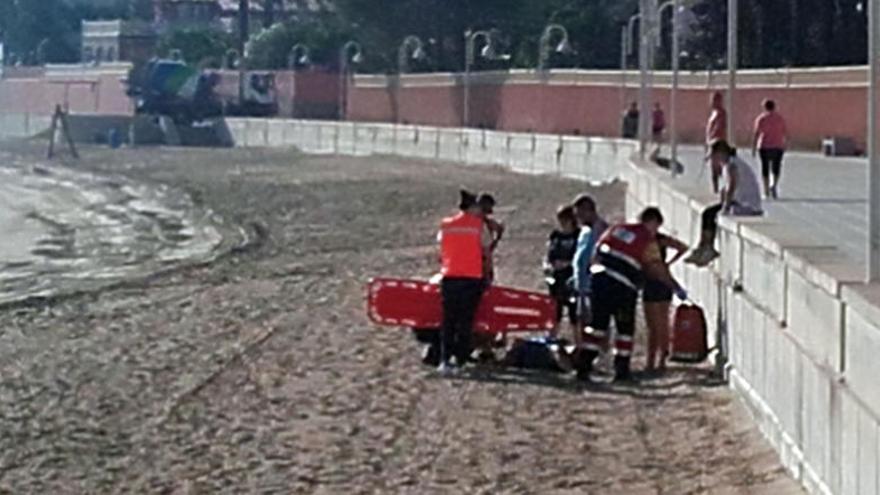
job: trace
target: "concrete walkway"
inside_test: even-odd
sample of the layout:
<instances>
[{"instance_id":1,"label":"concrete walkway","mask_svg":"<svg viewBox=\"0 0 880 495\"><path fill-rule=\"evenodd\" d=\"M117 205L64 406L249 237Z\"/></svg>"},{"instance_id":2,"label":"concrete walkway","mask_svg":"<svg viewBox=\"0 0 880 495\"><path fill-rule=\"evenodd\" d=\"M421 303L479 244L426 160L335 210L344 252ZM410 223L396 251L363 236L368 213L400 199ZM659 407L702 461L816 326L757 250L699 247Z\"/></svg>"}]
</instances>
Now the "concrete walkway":
<instances>
[{"instance_id":1,"label":"concrete walkway","mask_svg":"<svg viewBox=\"0 0 880 495\"><path fill-rule=\"evenodd\" d=\"M766 201L764 207L769 217L803 230L803 234L809 239L838 247L848 257L840 262L849 262L862 266L866 263L867 221L867 161L860 158L829 158L819 154L794 152L786 154L780 190L780 199ZM685 165L685 172L679 179L685 187L703 189L707 195L711 195L711 180L708 168L703 161L703 147L687 146L681 149L679 160ZM756 173L760 178L760 160L744 149L739 155L754 167ZM668 156L669 148L665 145L660 156Z\"/></svg>"}]
</instances>

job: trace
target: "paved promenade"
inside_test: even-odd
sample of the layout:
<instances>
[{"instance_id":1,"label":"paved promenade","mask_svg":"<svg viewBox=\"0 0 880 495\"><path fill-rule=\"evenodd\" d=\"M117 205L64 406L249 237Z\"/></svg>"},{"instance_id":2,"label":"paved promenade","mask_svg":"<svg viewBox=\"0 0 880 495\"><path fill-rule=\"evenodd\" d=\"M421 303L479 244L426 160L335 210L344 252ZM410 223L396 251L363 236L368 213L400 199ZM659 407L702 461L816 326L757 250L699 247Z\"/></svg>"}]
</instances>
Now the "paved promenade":
<instances>
[{"instance_id":1,"label":"paved promenade","mask_svg":"<svg viewBox=\"0 0 880 495\"><path fill-rule=\"evenodd\" d=\"M819 154L793 152L786 154L779 200L765 201L765 210L769 218L802 229L807 238L838 247L847 256L846 260L863 266L866 261L867 224L867 161L861 158L829 158ZM703 162L703 151L701 147L687 146L682 149L679 160L685 165L685 174L679 178L687 188L702 188L707 194L711 194L711 180L708 168ZM756 173L760 178L760 160L747 150L741 150L739 155L754 167ZM661 156L668 156L668 146L664 146Z\"/></svg>"}]
</instances>

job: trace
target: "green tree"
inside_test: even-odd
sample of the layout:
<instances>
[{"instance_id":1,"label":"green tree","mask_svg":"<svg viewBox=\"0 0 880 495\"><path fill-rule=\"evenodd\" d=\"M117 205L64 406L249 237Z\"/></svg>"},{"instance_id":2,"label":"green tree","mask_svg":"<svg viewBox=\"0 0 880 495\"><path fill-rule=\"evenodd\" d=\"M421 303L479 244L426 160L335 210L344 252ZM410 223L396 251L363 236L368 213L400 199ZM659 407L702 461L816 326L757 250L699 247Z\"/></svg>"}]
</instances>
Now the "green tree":
<instances>
[{"instance_id":1,"label":"green tree","mask_svg":"<svg viewBox=\"0 0 880 495\"><path fill-rule=\"evenodd\" d=\"M46 40L44 45L45 62L72 62L79 59L79 41L80 19L72 7L62 0L18 0L13 3L14 11L7 26L7 39L9 51L27 63L35 63L37 54L37 47Z\"/></svg>"},{"instance_id":2,"label":"green tree","mask_svg":"<svg viewBox=\"0 0 880 495\"><path fill-rule=\"evenodd\" d=\"M172 50L176 49L180 50L185 61L189 64L205 67L219 68L227 51L235 46L236 42L234 36L224 31L214 28L187 28L173 31L163 36L159 41L157 49L160 56L168 56Z\"/></svg>"},{"instance_id":3,"label":"green tree","mask_svg":"<svg viewBox=\"0 0 880 495\"><path fill-rule=\"evenodd\" d=\"M332 67L337 64L339 47L352 37L335 16L323 15L305 21L295 20L276 24L252 37L248 43L246 51L247 55L246 63L249 67L257 69L277 69L286 68L291 50L298 42L308 46L313 63Z\"/></svg>"},{"instance_id":4,"label":"green tree","mask_svg":"<svg viewBox=\"0 0 880 495\"><path fill-rule=\"evenodd\" d=\"M127 11L128 18L148 21L152 21L154 16L153 5L153 0L128 0Z\"/></svg>"}]
</instances>

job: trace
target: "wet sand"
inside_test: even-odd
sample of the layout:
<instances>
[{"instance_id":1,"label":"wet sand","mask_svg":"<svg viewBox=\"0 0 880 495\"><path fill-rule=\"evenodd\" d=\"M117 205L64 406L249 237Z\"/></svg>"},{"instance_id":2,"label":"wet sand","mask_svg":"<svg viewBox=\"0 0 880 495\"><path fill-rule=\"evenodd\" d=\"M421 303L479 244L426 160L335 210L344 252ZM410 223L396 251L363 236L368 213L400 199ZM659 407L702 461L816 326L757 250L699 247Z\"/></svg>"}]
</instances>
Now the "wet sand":
<instances>
[{"instance_id":1,"label":"wet sand","mask_svg":"<svg viewBox=\"0 0 880 495\"><path fill-rule=\"evenodd\" d=\"M28 298L51 297L58 293L88 290L170 268L181 262L208 261L223 250L222 235L210 208L196 207L185 193L162 184L149 184L133 181L117 174L92 174L74 167L32 160L0 150L0 240L0 305L8 305ZM226 235L231 242L234 235Z\"/></svg>"},{"instance_id":2,"label":"wet sand","mask_svg":"<svg viewBox=\"0 0 880 495\"><path fill-rule=\"evenodd\" d=\"M703 369L677 368L668 377L636 386L585 389L566 377L478 370L452 380L440 379L419 364L416 345L405 331L372 327L365 318L363 283L373 275L430 276L436 268L434 233L439 217L451 210L459 184L495 191L501 205L514 208L503 216L510 229L497 258L500 283L542 290L540 263L555 206L582 191L593 191L609 218L622 215L622 185L592 189L576 182L387 158L304 157L293 151L227 150L158 150L112 151L89 149L79 166L97 174L119 174L139 183L172 186L189 194L195 205L218 213L222 232L244 232L248 240L206 265L181 266L157 276L97 291L9 308L0 313L0 487L8 493L407 493L799 494L730 392ZM18 149L18 159L38 161L38 150Z\"/></svg>"}]
</instances>

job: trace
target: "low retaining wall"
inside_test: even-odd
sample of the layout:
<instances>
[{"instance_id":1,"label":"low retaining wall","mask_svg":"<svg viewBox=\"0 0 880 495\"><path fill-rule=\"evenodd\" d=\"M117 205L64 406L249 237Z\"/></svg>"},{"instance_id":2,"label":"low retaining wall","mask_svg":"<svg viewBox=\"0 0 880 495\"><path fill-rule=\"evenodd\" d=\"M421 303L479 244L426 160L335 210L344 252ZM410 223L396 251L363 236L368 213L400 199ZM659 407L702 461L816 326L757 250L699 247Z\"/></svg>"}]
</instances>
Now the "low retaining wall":
<instances>
[{"instance_id":1,"label":"low retaining wall","mask_svg":"<svg viewBox=\"0 0 880 495\"><path fill-rule=\"evenodd\" d=\"M120 133L123 140L127 140L129 128L134 117L127 115L71 114L67 118L70 126L71 136L75 142L84 143L93 143L106 142L110 130L115 129ZM0 114L0 139L21 138L29 138L49 130L52 118L50 113L43 114L11 113L9 114Z\"/></svg>"},{"instance_id":2,"label":"low retaining wall","mask_svg":"<svg viewBox=\"0 0 880 495\"><path fill-rule=\"evenodd\" d=\"M51 122L51 118L48 114L44 116L22 113L0 113L0 139L23 138L31 137L44 131L49 129Z\"/></svg>"},{"instance_id":3,"label":"low retaining wall","mask_svg":"<svg viewBox=\"0 0 880 495\"><path fill-rule=\"evenodd\" d=\"M605 182L617 179L637 146L634 141L539 134L513 133L471 129L461 129L370 123L347 123L298 120L240 119L229 118L226 122L237 146L295 147L307 153L331 153L347 155L386 154L465 163L473 165L492 165L506 167L517 172L539 174L552 174L596 182Z\"/></svg>"},{"instance_id":4,"label":"low retaining wall","mask_svg":"<svg viewBox=\"0 0 880 495\"><path fill-rule=\"evenodd\" d=\"M750 407L763 433L779 452L784 464L813 494L859 495L880 493L880 386L876 380L880 373L880 286L865 286L862 282L864 267L843 265L835 246L806 242L807 237L788 225L779 224L771 218L737 218L721 218L718 243L722 256L709 270L677 263L674 271L696 301L705 307L711 325L712 345L721 345L725 352L730 383ZM714 198L706 193L683 188L655 167L632 164L621 177L628 182L627 211L630 216L649 204L659 206L666 214L668 231L695 246L699 235L700 213Z\"/></svg>"}]
</instances>

